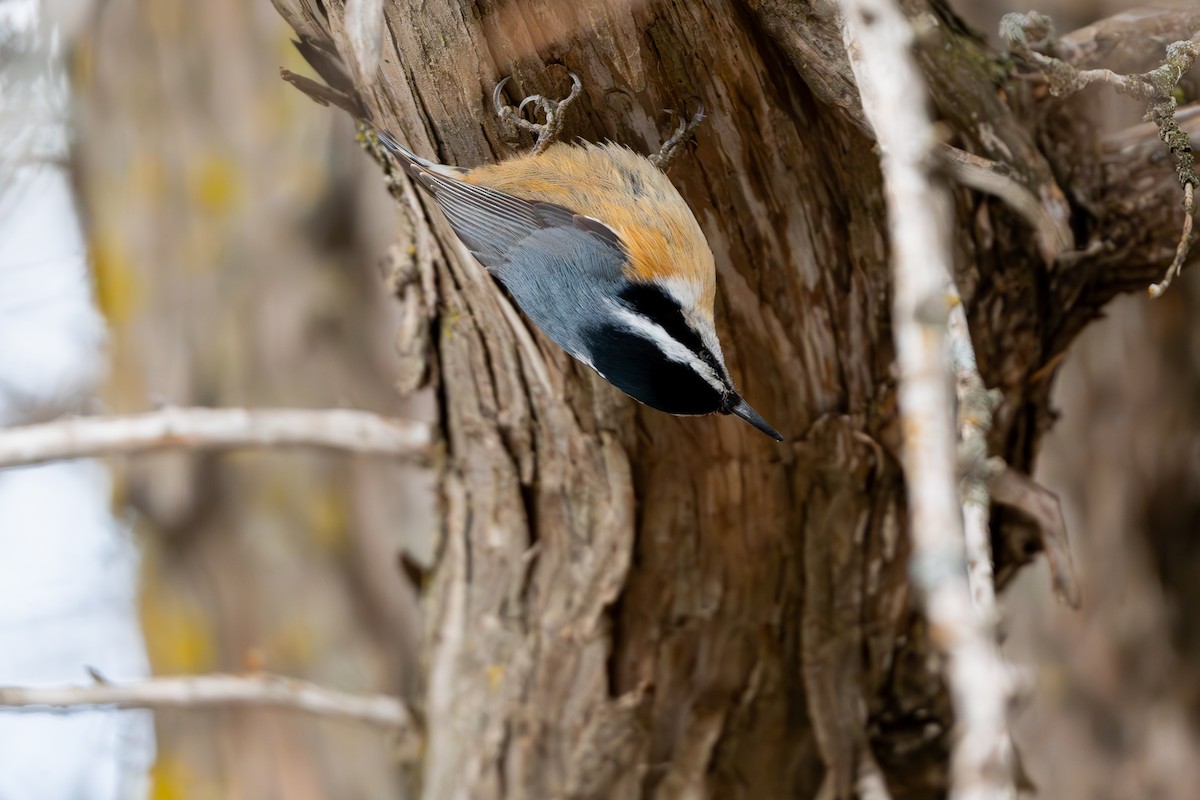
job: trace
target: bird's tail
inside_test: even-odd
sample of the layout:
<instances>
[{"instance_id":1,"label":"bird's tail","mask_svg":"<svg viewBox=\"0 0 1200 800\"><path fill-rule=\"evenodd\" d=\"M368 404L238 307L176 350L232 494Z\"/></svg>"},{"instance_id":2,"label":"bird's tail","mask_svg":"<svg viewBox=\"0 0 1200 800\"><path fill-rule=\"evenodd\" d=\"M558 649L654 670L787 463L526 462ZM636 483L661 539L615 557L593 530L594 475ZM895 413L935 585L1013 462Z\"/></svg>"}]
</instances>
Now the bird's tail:
<instances>
[{"instance_id":1,"label":"bird's tail","mask_svg":"<svg viewBox=\"0 0 1200 800\"><path fill-rule=\"evenodd\" d=\"M375 135L388 151L399 159L407 172L414 178L422 171L426 171L441 175L456 177L460 175L464 170L438 163L418 156L410 150L399 143L391 134L375 128Z\"/></svg>"}]
</instances>

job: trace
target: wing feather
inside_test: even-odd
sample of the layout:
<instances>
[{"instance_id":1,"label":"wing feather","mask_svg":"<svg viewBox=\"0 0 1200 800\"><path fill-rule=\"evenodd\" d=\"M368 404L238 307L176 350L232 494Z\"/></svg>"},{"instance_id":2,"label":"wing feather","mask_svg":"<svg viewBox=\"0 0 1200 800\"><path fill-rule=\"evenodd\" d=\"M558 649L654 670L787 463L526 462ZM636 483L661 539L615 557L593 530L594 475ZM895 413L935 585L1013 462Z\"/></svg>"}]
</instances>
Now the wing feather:
<instances>
[{"instance_id":1,"label":"wing feather","mask_svg":"<svg viewBox=\"0 0 1200 800\"><path fill-rule=\"evenodd\" d=\"M433 196L458 236L484 267L493 272L499 272L522 262L523 251L539 250L535 260L544 262L547 237L543 233L554 230L552 237L567 245L566 252L588 251L587 268L603 268L611 274L605 276L615 281L620 275L628 256L619 235L600 220L578 214L558 204L523 199L495 189L466 182L448 174L448 168L418 157L386 134L380 134L379 139L393 154L399 157L410 176Z\"/></svg>"}]
</instances>

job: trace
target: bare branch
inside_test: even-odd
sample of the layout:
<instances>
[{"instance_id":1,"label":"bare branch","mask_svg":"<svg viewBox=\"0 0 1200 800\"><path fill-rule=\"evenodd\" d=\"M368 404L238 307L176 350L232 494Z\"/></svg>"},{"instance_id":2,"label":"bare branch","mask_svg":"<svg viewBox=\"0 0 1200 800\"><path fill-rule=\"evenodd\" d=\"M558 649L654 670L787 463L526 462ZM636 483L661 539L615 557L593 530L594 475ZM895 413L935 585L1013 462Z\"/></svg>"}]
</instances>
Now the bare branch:
<instances>
[{"instance_id":1,"label":"bare branch","mask_svg":"<svg viewBox=\"0 0 1200 800\"><path fill-rule=\"evenodd\" d=\"M1185 214L1180 241L1176 249L1175 255L1164 276L1163 280L1150 286L1148 290L1151 297L1157 297L1162 295L1176 276L1180 273L1189 251L1194 220L1196 210L1194 198L1194 184L1188 182L1184 188L1184 200L1183 204Z\"/></svg>"},{"instance_id":2,"label":"bare branch","mask_svg":"<svg viewBox=\"0 0 1200 800\"><path fill-rule=\"evenodd\" d=\"M1103 64L1111 69L1124 72L1136 71L1160 59L1164 44L1193 37L1200 28L1200 8L1162 8L1145 7L1119 13L1063 35L1056 42L1053 54L1077 67L1084 68Z\"/></svg>"},{"instance_id":3,"label":"bare branch","mask_svg":"<svg viewBox=\"0 0 1200 800\"><path fill-rule=\"evenodd\" d=\"M990 502L988 483L991 474L1000 468L988 457L987 436L992 426L992 413L999 397L988 391L979 373L962 302L958 300L951 309L948 324L949 347L958 403L959 445L959 461L962 474L960 485L968 582L976 609L986 626L994 626L998 618L996 602L989 527Z\"/></svg>"},{"instance_id":4,"label":"bare branch","mask_svg":"<svg viewBox=\"0 0 1200 800\"><path fill-rule=\"evenodd\" d=\"M332 104L352 114L361 114L361 108L356 99L316 81L281 67L280 75L283 80L291 84L319 105L326 106Z\"/></svg>"},{"instance_id":5,"label":"bare branch","mask_svg":"<svg viewBox=\"0 0 1200 800\"><path fill-rule=\"evenodd\" d=\"M429 456L433 438L428 425L411 421L385 418L369 412L345 409L313 410L283 409L223 409L167 407L157 411L125 416L62 419L40 424L0 429L0 468L65 459L123 454L170 447L213 448L234 448L256 446L304 446L337 449L423 460Z\"/></svg>"},{"instance_id":6,"label":"bare branch","mask_svg":"<svg viewBox=\"0 0 1200 800\"><path fill-rule=\"evenodd\" d=\"M902 459L907 484L914 551L910 572L922 595L934 642L948 657L948 681L959 727L953 759L952 798L1010 798L1015 796L1007 708L1013 682L998 653L988 621L976 610L967 577L962 509L956 489L955 416L949 374L947 285L951 274L947 232L949 199L928 177L937 143L929 114L927 86L912 56L913 31L894 0L845 0L845 41L865 112L882 150L894 276L893 321L900 375L899 402L905 438Z\"/></svg>"},{"instance_id":7,"label":"bare branch","mask_svg":"<svg viewBox=\"0 0 1200 800\"><path fill-rule=\"evenodd\" d=\"M1026 187L1005 172L1009 167L1001 163L989 160L949 145L944 145L939 149L952 176L963 185L998 198L1026 220L1036 233L1040 254L1050 264L1060 255L1074 249L1074 235L1066 221L1057 217Z\"/></svg>"},{"instance_id":8,"label":"bare branch","mask_svg":"<svg viewBox=\"0 0 1200 800\"><path fill-rule=\"evenodd\" d=\"M400 699L385 695L359 695L332 690L309 682L272 674L240 675L214 674L199 676L163 677L128 683L97 682L93 685L41 687L0 687L0 710L15 712L73 713L104 707L119 709L185 709L242 706L271 706L292 709L323 717L347 718L404 732L419 739L421 733L412 713Z\"/></svg>"}]
</instances>

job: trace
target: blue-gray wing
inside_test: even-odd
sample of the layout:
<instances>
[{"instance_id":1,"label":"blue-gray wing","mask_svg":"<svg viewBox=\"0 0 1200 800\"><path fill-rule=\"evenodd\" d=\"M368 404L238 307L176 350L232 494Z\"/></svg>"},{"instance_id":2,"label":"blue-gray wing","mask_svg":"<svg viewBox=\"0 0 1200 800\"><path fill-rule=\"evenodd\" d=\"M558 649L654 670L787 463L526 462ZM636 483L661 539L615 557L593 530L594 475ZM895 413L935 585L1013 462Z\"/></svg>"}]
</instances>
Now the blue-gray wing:
<instances>
[{"instance_id":1,"label":"blue-gray wing","mask_svg":"<svg viewBox=\"0 0 1200 800\"><path fill-rule=\"evenodd\" d=\"M444 173L450 169L416 156L386 134L379 134L380 141L399 157L409 175L434 197L458 236L482 265L507 283L514 270L524 266L562 267L602 272L593 278L619 280L627 257L619 236L605 224L556 204L522 199L494 189L469 183Z\"/></svg>"},{"instance_id":2,"label":"blue-gray wing","mask_svg":"<svg viewBox=\"0 0 1200 800\"><path fill-rule=\"evenodd\" d=\"M524 200L496 190L425 172L418 180L433 195L460 239L485 267L493 271L500 269L503 262L511 262L520 258L522 248L544 246L552 241L570 245L571 251L581 247L598 250L593 255L619 272L625 256L617 235L605 225L555 204Z\"/></svg>"}]
</instances>

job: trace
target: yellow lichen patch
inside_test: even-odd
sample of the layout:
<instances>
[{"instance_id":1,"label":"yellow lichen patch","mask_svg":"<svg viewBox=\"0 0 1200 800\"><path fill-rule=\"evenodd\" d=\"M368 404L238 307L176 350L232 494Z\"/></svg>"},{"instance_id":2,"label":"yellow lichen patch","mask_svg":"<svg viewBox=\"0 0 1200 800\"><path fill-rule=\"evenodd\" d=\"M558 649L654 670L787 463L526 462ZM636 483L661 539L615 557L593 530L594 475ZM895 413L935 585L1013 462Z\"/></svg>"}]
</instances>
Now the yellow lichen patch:
<instances>
[{"instance_id":1,"label":"yellow lichen patch","mask_svg":"<svg viewBox=\"0 0 1200 800\"><path fill-rule=\"evenodd\" d=\"M485 676L488 682L489 687L493 692L499 689L506 672L504 666L499 664L493 664L485 667Z\"/></svg>"},{"instance_id":2,"label":"yellow lichen patch","mask_svg":"<svg viewBox=\"0 0 1200 800\"><path fill-rule=\"evenodd\" d=\"M199 673L210 671L215 663L212 624L199 607L156 578L153 569L147 569L143 585L142 606L142 620L149 657L155 672L164 674Z\"/></svg>"},{"instance_id":3,"label":"yellow lichen patch","mask_svg":"<svg viewBox=\"0 0 1200 800\"><path fill-rule=\"evenodd\" d=\"M233 211L241 195L242 183L238 167L228 159L216 154L208 154L198 160L188 176L188 184L189 196L194 204L201 210L215 216L226 214Z\"/></svg>"},{"instance_id":4,"label":"yellow lichen patch","mask_svg":"<svg viewBox=\"0 0 1200 800\"><path fill-rule=\"evenodd\" d=\"M137 275L129 261L125 251L115 234L104 230L97 230L92 233L89 255L94 277L98 304L102 312L111 323L120 324L128 320L137 309L141 298L141 289Z\"/></svg>"},{"instance_id":5,"label":"yellow lichen patch","mask_svg":"<svg viewBox=\"0 0 1200 800\"><path fill-rule=\"evenodd\" d=\"M330 488L323 491L316 492L312 495L309 507L310 528L313 541L321 550L331 553L340 553L345 551L348 541L348 515L343 494Z\"/></svg>"},{"instance_id":6,"label":"yellow lichen patch","mask_svg":"<svg viewBox=\"0 0 1200 800\"><path fill-rule=\"evenodd\" d=\"M213 782L196 773L182 758L161 750L150 772L150 800L214 800L225 795Z\"/></svg>"},{"instance_id":7,"label":"yellow lichen patch","mask_svg":"<svg viewBox=\"0 0 1200 800\"><path fill-rule=\"evenodd\" d=\"M81 37L75 44L73 48L70 63L70 69L73 85L82 90L90 85L94 74L94 49L87 37Z\"/></svg>"},{"instance_id":8,"label":"yellow lichen patch","mask_svg":"<svg viewBox=\"0 0 1200 800\"><path fill-rule=\"evenodd\" d=\"M194 777L191 771L183 761L161 753L156 760L150 772L151 790L150 796L151 800L183 800L192 796L188 792L188 787L192 786Z\"/></svg>"}]
</instances>

